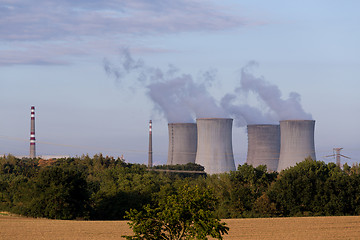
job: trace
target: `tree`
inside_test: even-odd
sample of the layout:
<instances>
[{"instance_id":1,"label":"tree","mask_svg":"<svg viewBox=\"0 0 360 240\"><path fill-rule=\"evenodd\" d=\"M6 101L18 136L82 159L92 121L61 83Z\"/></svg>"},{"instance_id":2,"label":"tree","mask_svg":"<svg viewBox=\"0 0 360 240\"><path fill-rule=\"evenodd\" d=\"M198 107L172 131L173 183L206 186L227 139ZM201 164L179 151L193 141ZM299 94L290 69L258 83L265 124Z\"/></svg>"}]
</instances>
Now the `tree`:
<instances>
[{"instance_id":1,"label":"tree","mask_svg":"<svg viewBox=\"0 0 360 240\"><path fill-rule=\"evenodd\" d=\"M259 199L268 188L271 183L276 179L277 173L268 173L265 165L260 165L255 168L252 166L245 163L244 165L239 165L238 170L230 173L231 186L230 193L230 204L229 208L231 212L230 216L234 218L243 217L250 217L259 216L258 206L253 205L256 204L260 204L261 201L266 199ZM256 203L258 198L260 202Z\"/></svg>"},{"instance_id":2,"label":"tree","mask_svg":"<svg viewBox=\"0 0 360 240\"><path fill-rule=\"evenodd\" d=\"M170 195L163 199L160 199L156 207L152 207L148 205L141 211L131 210L127 213L126 217L130 219L129 224L135 235L133 236L124 236L127 240L144 239L148 240L153 239L176 240L185 239L207 239L207 235L217 239L222 239L222 235L227 233L229 229L224 223L214 216L214 212L217 200L209 189L202 190L197 186L184 185L174 194Z\"/></svg>"},{"instance_id":3,"label":"tree","mask_svg":"<svg viewBox=\"0 0 360 240\"><path fill-rule=\"evenodd\" d=\"M327 196L322 193L324 190L324 183L329 176L330 169L324 162L311 160L313 159L308 158L303 161L288 169L282 171L276 181L269 190L268 195L271 200L277 204L277 208L281 216L323 215L322 210L325 202L327 202Z\"/></svg>"},{"instance_id":4,"label":"tree","mask_svg":"<svg viewBox=\"0 0 360 240\"><path fill-rule=\"evenodd\" d=\"M309 158L304 161L299 163L295 166L281 172L276 182L272 185L267 193L270 200L276 204L280 214L284 216L331 215L357 215L359 208L359 186L358 175L349 175L351 171L347 166L343 172L335 163L325 163L321 161L315 161Z\"/></svg>"},{"instance_id":5,"label":"tree","mask_svg":"<svg viewBox=\"0 0 360 240\"><path fill-rule=\"evenodd\" d=\"M33 195L33 199L30 204L29 211L26 215L56 219L64 219L87 218L88 212L87 214L89 196L86 179L77 169L64 168L56 166L54 167L47 167L42 169L35 180L34 191L30 191Z\"/></svg>"}]
</instances>

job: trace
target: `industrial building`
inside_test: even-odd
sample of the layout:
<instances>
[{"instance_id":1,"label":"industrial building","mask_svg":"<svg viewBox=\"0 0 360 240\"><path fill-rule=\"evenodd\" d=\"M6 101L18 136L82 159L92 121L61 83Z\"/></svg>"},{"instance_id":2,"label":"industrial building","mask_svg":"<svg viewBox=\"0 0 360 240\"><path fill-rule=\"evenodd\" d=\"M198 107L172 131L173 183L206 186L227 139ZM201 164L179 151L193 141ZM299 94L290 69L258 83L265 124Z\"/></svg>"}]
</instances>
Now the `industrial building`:
<instances>
[{"instance_id":1,"label":"industrial building","mask_svg":"<svg viewBox=\"0 0 360 240\"><path fill-rule=\"evenodd\" d=\"M305 158L310 157L314 160L316 160L314 139L315 121L313 120L284 120L280 122L280 136L281 140L279 162L277 170L279 172L289 167L294 166L299 162L303 161Z\"/></svg>"},{"instance_id":2,"label":"industrial building","mask_svg":"<svg viewBox=\"0 0 360 240\"><path fill-rule=\"evenodd\" d=\"M168 123L169 141L167 165L194 163L201 165L205 168L205 172L209 174L217 174L236 170L233 153L232 138L232 129L233 119L229 118L198 118L195 123ZM248 143L247 164L256 167L260 165L266 165L269 171L280 171L293 166L309 157L316 161L314 138L315 120L281 120L280 125L266 124L247 125L248 137ZM31 113L30 136L30 158L36 158L35 139L35 107L31 106ZM152 122L150 119L149 126L149 155L148 166L152 167Z\"/></svg>"},{"instance_id":3,"label":"industrial building","mask_svg":"<svg viewBox=\"0 0 360 240\"><path fill-rule=\"evenodd\" d=\"M254 125L247 125L248 143L247 164L251 165L254 167L261 165L266 165L268 171L277 171L278 164L280 151L280 125L260 124Z\"/></svg>"},{"instance_id":4,"label":"industrial building","mask_svg":"<svg viewBox=\"0 0 360 240\"><path fill-rule=\"evenodd\" d=\"M214 174L227 172L236 170L234 160L233 154L232 139L232 127L233 119L227 118L198 118L197 121L197 150L195 162L197 164L204 166L206 173L210 174Z\"/></svg>"},{"instance_id":5,"label":"industrial building","mask_svg":"<svg viewBox=\"0 0 360 240\"><path fill-rule=\"evenodd\" d=\"M194 123L168 123L169 140L167 164L168 165L184 164L191 163L195 163L195 160L197 148L197 125Z\"/></svg>"},{"instance_id":6,"label":"industrial building","mask_svg":"<svg viewBox=\"0 0 360 240\"><path fill-rule=\"evenodd\" d=\"M169 132L168 165L194 163L204 166L206 173L211 174L223 173L236 170L234 160L232 144L232 125L233 119L227 118L198 118L196 124L192 123L168 123ZM269 124L256 124L247 126L248 134L248 143L247 164L254 166L265 165L267 166L268 171L279 171L296 165L296 163L303 161L306 157L310 157L315 160L314 130L315 124L315 120L282 120L279 125Z\"/></svg>"}]
</instances>

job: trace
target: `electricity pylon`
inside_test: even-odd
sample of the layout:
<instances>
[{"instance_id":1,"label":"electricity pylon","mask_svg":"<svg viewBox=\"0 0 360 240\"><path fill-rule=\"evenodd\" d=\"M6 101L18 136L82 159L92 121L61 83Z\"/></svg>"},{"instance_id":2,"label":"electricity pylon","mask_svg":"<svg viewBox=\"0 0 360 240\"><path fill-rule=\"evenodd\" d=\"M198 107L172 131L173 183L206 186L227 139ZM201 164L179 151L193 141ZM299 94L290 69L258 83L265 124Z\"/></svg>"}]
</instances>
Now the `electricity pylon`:
<instances>
[{"instance_id":1,"label":"electricity pylon","mask_svg":"<svg viewBox=\"0 0 360 240\"><path fill-rule=\"evenodd\" d=\"M334 154L326 156L324 157L335 157L336 159L336 165L340 167L341 167L341 157L347 158L348 159L352 159L349 157L341 154L340 151L344 148L333 148L333 150Z\"/></svg>"}]
</instances>

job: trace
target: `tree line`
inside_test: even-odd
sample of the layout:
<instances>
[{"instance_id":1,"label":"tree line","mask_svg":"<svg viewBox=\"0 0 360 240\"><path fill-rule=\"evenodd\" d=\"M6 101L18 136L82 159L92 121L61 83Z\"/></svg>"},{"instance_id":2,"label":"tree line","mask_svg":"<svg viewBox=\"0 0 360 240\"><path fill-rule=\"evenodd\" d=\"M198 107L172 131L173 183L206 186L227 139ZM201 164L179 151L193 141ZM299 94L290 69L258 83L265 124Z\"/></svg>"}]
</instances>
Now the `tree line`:
<instances>
[{"instance_id":1,"label":"tree line","mask_svg":"<svg viewBox=\"0 0 360 240\"><path fill-rule=\"evenodd\" d=\"M294 216L360 215L360 167L346 165L341 169L333 163L327 163L307 159L291 168L284 170L280 173L268 172L265 166L253 167L246 164L238 166L237 170L229 173L212 175L159 171L149 171L145 165L127 163L122 159L103 156L99 154L92 157L85 155L80 157L61 159L51 162L42 161L38 159L19 159L9 155L0 157L0 211L6 211L26 216L59 219L73 219L106 220L124 219L127 212L131 210L140 211L145 206L155 206L168 199L174 198L184 186L196 186L200 189L208 189L216 200L214 211L215 216L221 219L232 218ZM165 169L202 171L204 167L194 164L188 164L183 166L158 166L157 169Z\"/></svg>"}]
</instances>

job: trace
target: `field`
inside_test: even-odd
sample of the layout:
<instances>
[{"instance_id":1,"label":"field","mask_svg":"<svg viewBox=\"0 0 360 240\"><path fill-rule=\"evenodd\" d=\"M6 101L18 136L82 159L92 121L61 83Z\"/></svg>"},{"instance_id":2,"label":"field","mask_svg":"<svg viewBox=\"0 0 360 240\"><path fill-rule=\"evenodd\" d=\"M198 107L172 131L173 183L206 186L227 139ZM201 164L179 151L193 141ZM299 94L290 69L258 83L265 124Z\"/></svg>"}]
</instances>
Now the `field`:
<instances>
[{"instance_id":1,"label":"field","mask_svg":"<svg viewBox=\"0 0 360 240\"><path fill-rule=\"evenodd\" d=\"M224 239L360 239L360 216L348 216L344 217L321 217L287 218L249 219L231 219L225 220L230 228L229 235L224 236ZM125 221L69 221L59 220L37 219L5 215L0 215L0 238L5 240L18 239L36 240L41 239L86 240L92 239L96 240L115 239L121 239L121 235L132 233Z\"/></svg>"}]
</instances>

